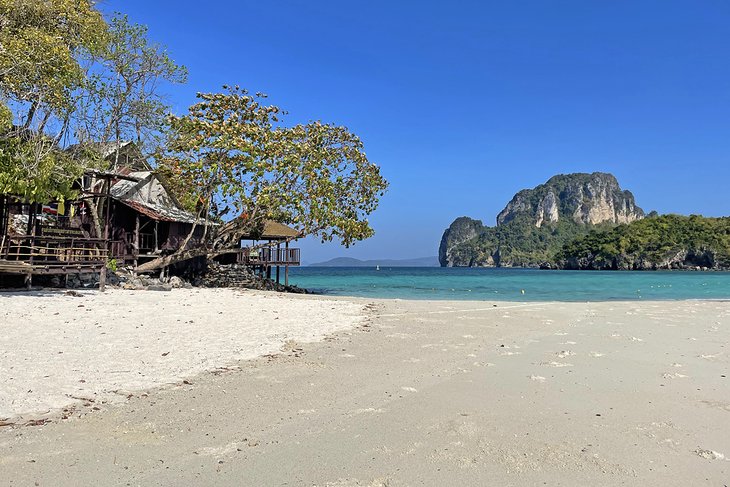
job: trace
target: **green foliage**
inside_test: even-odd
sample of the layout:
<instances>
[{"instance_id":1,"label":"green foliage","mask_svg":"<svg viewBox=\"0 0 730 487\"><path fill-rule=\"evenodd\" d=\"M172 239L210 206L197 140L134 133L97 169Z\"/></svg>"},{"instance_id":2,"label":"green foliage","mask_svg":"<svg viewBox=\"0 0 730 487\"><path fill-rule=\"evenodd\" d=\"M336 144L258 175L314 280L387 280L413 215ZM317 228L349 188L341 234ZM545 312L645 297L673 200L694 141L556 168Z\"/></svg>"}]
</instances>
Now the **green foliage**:
<instances>
[{"instance_id":1,"label":"green foliage","mask_svg":"<svg viewBox=\"0 0 730 487\"><path fill-rule=\"evenodd\" d=\"M98 52L106 42L106 24L90 0L0 0L0 98L3 102L0 106L0 193L12 193L34 203L73 197L72 185L83 172L83 166L59 149L58 143L67 127L68 115L73 109L72 92L79 87L83 79L83 71L79 62L81 56ZM49 135L48 129L55 116L61 128L56 135Z\"/></svg>"},{"instance_id":2,"label":"green foliage","mask_svg":"<svg viewBox=\"0 0 730 487\"><path fill-rule=\"evenodd\" d=\"M106 25L100 13L90 0L0 0L0 90L4 96L17 101L41 104L54 111L69 109L70 92L81 83L84 74L76 56L82 51L97 52L106 42Z\"/></svg>"},{"instance_id":3,"label":"green foliage","mask_svg":"<svg viewBox=\"0 0 730 487\"><path fill-rule=\"evenodd\" d=\"M536 227L533 220L527 215L519 215L503 225L492 227L484 227L480 235L475 239L462 243L451 250L451 255L457 257L456 261L463 262L489 262L489 256L496 255L495 263L508 266L516 266L535 267L545 263L553 263L555 254L562 248L564 244L578 237L585 235L593 229L601 229L610 228L611 224L603 224L591 226L578 224L568 219L562 219L557 222L544 224L540 227Z\"/></svg>"},{"instance_id":4,"label":"green foliage","mask_svg":"<svg viewBox=\"0 0 730 487\"><path fill-rule=\"evenodd\" d=\"M13 194L29 202L45 202L73 198L76 194L72 184L79 179L83 173L83 167L66 153L59 150L50 139L29 141L20 137L0 138L0 194Z\"/></svg>"},{"instance_id":5,"label":"green foliage","mask_svg":"<svg viewBox=\"0 0 730 487\"><path fill-rule=\"evenodd\" d=\"M13 114L9 107L5 104L0 101L0 133L5 133L9 132L12 128Z\"/></svg>"},{"instance_id":6,"label":"green foliage","mask_svg":"<svg viewBox=\"0 0 730 487\"><path fill-rule=\"evenodd\" d=\"M235 218L219 229L220 242L230 243L270 219L292 224L308 235L318 235L324 242L336 238L346 246L372 235L373 231L366 218L376 207L387 186L377 166L367 160L362 141L343 127L316 122L288 127L281 123L282 111L279 107L262 103L265 95L252 96L244 89L224 87L225 93L198 93L199 102L191 107L187 116L170 118L170 139L158 159L160 167L185 190L180 199L196 202L198 213L222 221L230 211L243 216Z\"/></svg>"},{"instance_id":7,"label":"green foliage","mask_svg":"<svg viewBox=\"0 0 730 487\"><path fill-rule=\"evenodd\" d=\"M666 268L675 264L725 268L730 267L730 218L710 218L699 216L662 215L653 216L605 231L593 231L583 237L566 244L556 256L557 260L571 267L618 269L651 268Z\"/></svg>"}]
</instances>

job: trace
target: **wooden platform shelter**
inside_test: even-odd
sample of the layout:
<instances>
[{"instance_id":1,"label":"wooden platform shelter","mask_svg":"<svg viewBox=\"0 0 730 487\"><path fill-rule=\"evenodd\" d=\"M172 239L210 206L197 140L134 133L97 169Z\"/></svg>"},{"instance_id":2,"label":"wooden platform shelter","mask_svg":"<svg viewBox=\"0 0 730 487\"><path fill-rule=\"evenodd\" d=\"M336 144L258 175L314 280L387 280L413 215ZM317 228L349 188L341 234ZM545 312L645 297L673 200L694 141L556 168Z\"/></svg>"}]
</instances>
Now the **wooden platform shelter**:
<instances>
[{"instance_id":1,"label":"wooden platform shelter","mask_svg":"<svg viewBox=\"0 0 730 487\"><path fill-rule=\"evenodd\" d=\"M93 199L98 202L107 197L112 180L126 176L96 171L91 176L101 181L102 192L89 192L81 189L79 198L74 201L39 203L29 203L13 195L5 194L0 195L0 275L23 275L26 286L31 287L33 275L61 275L95 273L104 275L109 256L108 231L108 209L104 236L98 236L89 232L87 200ZM103 277L99 284L103 288Z\"/></svg>"},{"instance_id":2,"label":"wooden platform shelter","mask_svg":"<svg viewBox=\"0 0 730 487\"><path fill-rule=\"evenodd\" d=\"M302 236L298 230L278 222L270 220L264 222L262 232L243 236L241 240L241 247L218 257L217 260L222 263L241 263L252 267L256 271L270 279L275 270L275 279L277 283L281 283L281 268L284 267L284 283L288 286L289 267L301 265L301 249L290 247L290 242L294 241Z\"/></svg>"}]
</instances>

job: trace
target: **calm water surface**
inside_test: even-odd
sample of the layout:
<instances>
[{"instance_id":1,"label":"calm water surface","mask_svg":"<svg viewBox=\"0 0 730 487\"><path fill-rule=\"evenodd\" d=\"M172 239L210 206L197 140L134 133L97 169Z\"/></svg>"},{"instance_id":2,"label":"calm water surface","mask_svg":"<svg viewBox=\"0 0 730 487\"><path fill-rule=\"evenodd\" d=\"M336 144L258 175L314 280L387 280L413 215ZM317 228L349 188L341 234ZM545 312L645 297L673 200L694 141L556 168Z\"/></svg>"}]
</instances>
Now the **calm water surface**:
<instances>
[{"instance_id":1,"label":"calm water surface","mask_svg":"<svg viewBox=\"0 0 730 487\"><path fill-rule=\"evenodd\" d=\"M552 271L525 269L444 268L432 267L407 268L397 267L376 269L368 268L301 267L290 269L290 283L325 294L381 298L471 300L535 301L669 300L682 299L730 299L730 272L693 272L671 271L641 272L609 271Z\"/></svg>"}]
</instances>

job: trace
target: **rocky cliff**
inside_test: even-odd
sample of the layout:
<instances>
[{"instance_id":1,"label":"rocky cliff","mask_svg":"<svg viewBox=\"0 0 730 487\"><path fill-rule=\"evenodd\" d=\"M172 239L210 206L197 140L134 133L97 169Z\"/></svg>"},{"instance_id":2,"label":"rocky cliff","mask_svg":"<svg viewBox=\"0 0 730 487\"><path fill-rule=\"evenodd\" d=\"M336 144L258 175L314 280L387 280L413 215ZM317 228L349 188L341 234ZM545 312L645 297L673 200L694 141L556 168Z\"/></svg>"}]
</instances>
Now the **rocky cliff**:
<instances>
[{"instance_id":1,"label":"rocky cliff","mask_svg":"<svg viewBox=\"0 0 730 487\"><path fill-rule=\"evenodd\" d=\"M442 266L535 266L550 265L554 255L568 241L586 234L592 229L607 228L623 223L629 223L644 217L644 211L637 206L631 192L622 190L614 176L606 173L579 173L553 176L547 182L536 187L518 192L497 216L497 227L484 226L481 221L465 217L457 218L443 234L439 250L439 259Z\"/></svg>"},{"instance_id":2,"label":"rocky cliff","mask_svg":"<svg viewBox=\"0 0 730 487\"><path fill-rule=\"evenodd\" d=\"M629 191L622 191L615 177L610 174L597 172L590 174L581 174L557 175L533 189L528 189L518 192L497 217L497 225L503 225L524 215L538 228L547 223L555 223L563 219L568 219L578 224L629 223L643 217L645 212L636 205L633 194Z\"/></svg>"},{"instance_id":3,"label":"rocky cliff","mask_svg":"<svg viewBox=\"0 0 730 487\"><path fill-rule=\"evenodd\" d=\"M484 226L481 221L472 219L466 216L457 218L443 234L439 248L439 261L442 267L446 265L443 263L464 262L469 261L467 265L471 266L473 263L471 252L466 253L470 255L462 255L458 247L463 243L467 243L477 238L484 231Z\"/></svg>"}]
</instances>

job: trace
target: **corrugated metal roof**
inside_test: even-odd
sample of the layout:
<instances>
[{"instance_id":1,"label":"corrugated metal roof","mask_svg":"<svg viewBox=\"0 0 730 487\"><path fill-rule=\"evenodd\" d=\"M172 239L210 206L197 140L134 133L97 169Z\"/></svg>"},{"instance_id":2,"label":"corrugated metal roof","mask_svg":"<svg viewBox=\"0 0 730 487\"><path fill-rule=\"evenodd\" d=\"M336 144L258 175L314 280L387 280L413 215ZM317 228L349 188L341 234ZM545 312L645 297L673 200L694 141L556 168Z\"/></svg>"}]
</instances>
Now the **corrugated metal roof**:
<instances>
[{"instance_id":1,"label":"corrugated metal roof","mask_svg":"<svg viewBox=\"0 0 730 487\"><path fill-rule=\"evenodd\" d=\"M130 172L130 176L137 179L136 181L120 180L111 187L110 192L112 197L133 209L153 219L160 221L195 223L197 217L177 206L160 181L150 171Z\"/></svg>"}]
</instances>

